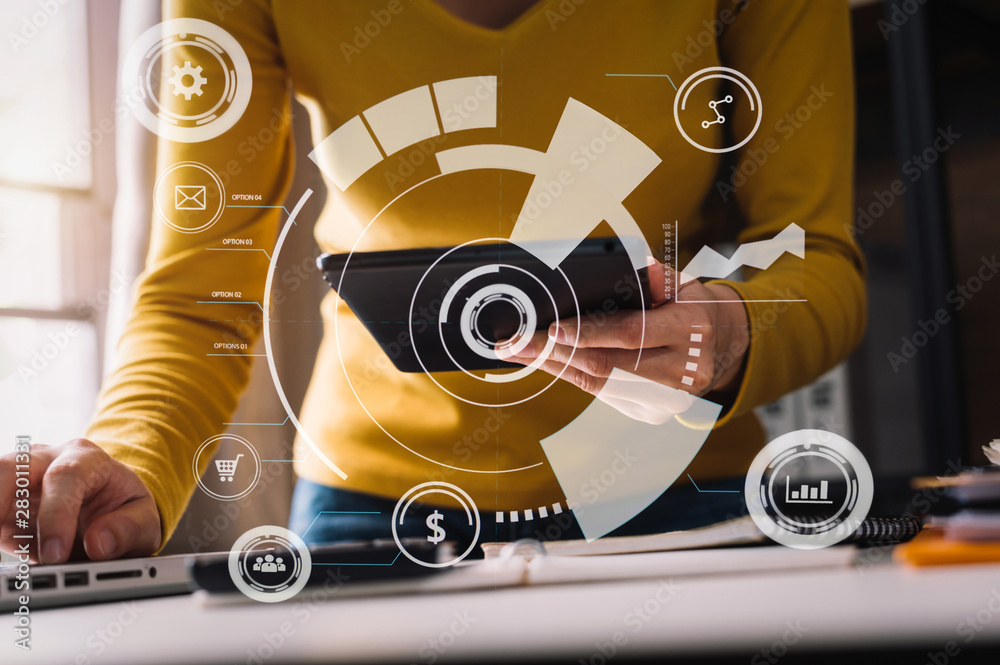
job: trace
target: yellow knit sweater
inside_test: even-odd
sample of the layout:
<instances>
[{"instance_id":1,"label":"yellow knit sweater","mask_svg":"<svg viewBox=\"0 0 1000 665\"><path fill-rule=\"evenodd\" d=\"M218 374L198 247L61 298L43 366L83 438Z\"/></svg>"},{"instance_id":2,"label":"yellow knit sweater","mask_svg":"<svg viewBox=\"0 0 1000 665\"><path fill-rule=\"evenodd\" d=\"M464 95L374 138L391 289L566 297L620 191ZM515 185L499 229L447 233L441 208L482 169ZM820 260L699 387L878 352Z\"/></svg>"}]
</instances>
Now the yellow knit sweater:
<instances>
[{"instance_id":1,"label":"yellow knit sweater","mask_svg":"<svg viewBox=\"0 0 1000 665\"><path fill-rule=\"evenodd\" d=\"M745 221L739 243L772 238L793 222L805 230L806 260L786 254L770 267L729 283L746 301L752 339L740 387L688 472L696 478L743 474L764 438L752 410L814 379L848 355L863 334L865 301L862 260L846 228L852 218L853 104L847 2L796 0L541 0L507 28L495 32L464 23L428 0L248 0L238 2L168 1L167 15L199 18L219 25L239 42L251 62L253 85L249 106L235 125L220 136L194 144L161 140L159 170L195 161L221 174L228 195L260 195L262 205L281 206L289 192L293 158L288 120L291 86L310 110L316 144L373 105L407 90L462 77L497 76L497 126L455 131L388 154L342 192L333 185L314 232L321 250L382 249L451 245L482 237L508 237L533 178L523 173L486 169L443 177L399 197L416 184L438 173L433 152L485 142L545 151L570 97L613 120L654 151L663 160L623 201L655 254L664 252L664 228L676 225L680 266L714 235L721 201L735 207ZM212 252L233 237L270 253L286 216L280 209L227 206L217 223L199 233L181 233L156 218L147 272L141 278L134 313L120 344L118 368L107 380L88 437L136 470L155 496L167 537L173 530L194 487L191 459L200 444L223 431L246 383L251 358L210 355L218 341L253 341L260 334L267 259L263 252ZM564 498L538 442L573 420L593 398L564 382L528 403L498 412L455 400L423 375L368 370L383 357L375 342L331 292L322 309L327 328L300 416L302 426L349 477L344 481L314 455L303 456L296 473L318 482L394 497L429 479L445 479L468 490L482 510L520 509L554 503ZM674 88L697 70L720 65L735 68L755 82L764 108L759 128L730 164L684 140L673 119ZM755 119L741 110L728 119L734 134L745 133ZM208 304L214 291L240 292L239 302ZM178 48L166 65L183 64L185 51ZM338 306L340 335L336 339L331 321ZM361 230L385 207L364 236Z\"/></svg>"}]
</instances>

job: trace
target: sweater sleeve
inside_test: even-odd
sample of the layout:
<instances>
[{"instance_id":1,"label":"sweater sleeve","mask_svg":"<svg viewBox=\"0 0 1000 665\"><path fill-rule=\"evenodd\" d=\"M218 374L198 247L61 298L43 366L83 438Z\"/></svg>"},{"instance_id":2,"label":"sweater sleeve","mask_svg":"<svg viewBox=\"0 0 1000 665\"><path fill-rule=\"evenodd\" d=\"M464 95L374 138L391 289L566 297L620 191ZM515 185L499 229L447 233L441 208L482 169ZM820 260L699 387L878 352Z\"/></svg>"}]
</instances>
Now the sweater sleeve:
<instances>
[{"instance_id":1,"label":"sweater sleeve","mask_svg":"<svg viewBox=\"0 0 1000 665\"><path fill-rule=\"evenodd\" d=\"M145 272L138 281L134 311L118 346L116 367L106 380L86 436L136 472L152 492L161 516L164 544L172 533L197 483L191 461L201 443L224 431L248 379L251 357L219 354L216 343L245 344L250 349L260 330L267 257L274 244L282 203L291 181L290 88L270 12L265 0L252 0L235 6L192 0L166 1L163 19L183 17L208 21L230 34L246 53L252 74L252 90L247 107L233 126L219 136L196 142L177 142L159 137L157 173L161 175L156 196L165 215L154 213L151 245ZM203 64L203 94L216 94L225 77L203 47L181 45L164 51L160 100L167 114L190 112L188 96L198 102L194 78L182 79L180 95L168 79L175 64L185 73ZM227 205L223 198L220 218L202 230L164 223L186 206L175 202L175 182L207 187L208 211L219 198L213 180L200 166L216 173L231 204L234 194L260 195L260 208ZM228 238L241 238L240 247L265 251L218 251ZM203 454L203 467L211 459ZM251 82L237 79L237 86Z\"/></svg>"},{"instance_id":2,"label":"sweater sleeve","mask_svg":"<svg viewBox=\"0 0 1000 665\"><path fill-rule=\"evenodd\" d=\"M850 231L853 194L854 102L848 3L834 0L793 0L778 3L765 0L751 0L719 40L721 62L747 75L760 91L763 112L759 129L738 152L736 161L715 185L716 194L735 201L748 224L738 239L740 244L773 238L793 222L805 231L805 261L787 253L764 271L749 270L745 282L724 281L744 299L750 327L750 341L742 383L720 425L815 379L847 357L860 341L865 329L866 294L863 260ZM755 121L755 114L745 111L732 118L735 134L744 137Z\"/></svg>"}]
</instances>

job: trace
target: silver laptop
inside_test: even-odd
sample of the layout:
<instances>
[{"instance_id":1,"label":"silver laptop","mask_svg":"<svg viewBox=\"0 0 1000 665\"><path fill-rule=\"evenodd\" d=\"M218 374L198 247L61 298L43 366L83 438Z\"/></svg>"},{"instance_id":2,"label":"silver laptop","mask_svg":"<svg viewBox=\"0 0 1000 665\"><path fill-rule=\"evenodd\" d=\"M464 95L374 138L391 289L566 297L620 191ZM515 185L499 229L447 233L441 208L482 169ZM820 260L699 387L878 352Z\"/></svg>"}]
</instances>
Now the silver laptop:
<instances>
[{"instance_id":1,"label":"silver laptop","mask_svg":"<svg viewBox=\"0 0 1000 665\"><path fill-rule=\"evenodd\" d=\"M30 609L77 605L90 603L191 593L195 588L188 562L193 555L171 555L100 562L85 562L56 565L23 565L14 563L0 565L0 611L5 612L18 609L23 603L22 596L26 596Z\"/></svg>"}]
</instances>

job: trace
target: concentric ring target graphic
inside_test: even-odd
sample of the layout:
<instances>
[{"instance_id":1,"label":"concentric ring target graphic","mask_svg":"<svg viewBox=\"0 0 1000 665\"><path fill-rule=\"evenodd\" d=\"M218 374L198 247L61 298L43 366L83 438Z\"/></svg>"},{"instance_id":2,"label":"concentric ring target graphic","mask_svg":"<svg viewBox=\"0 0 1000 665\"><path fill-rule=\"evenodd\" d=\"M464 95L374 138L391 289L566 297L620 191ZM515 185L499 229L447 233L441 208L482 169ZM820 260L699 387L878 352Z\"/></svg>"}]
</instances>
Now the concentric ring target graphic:
<instances>
[{"instance_id":1,"label":"concentric ring target graphic","mask_svg":"<svg viewBox=\"0 0 1000 665\"><path fill-rule=\"evenodd\" d=\"M555 343L550 337L535 362L514 372L502 373L487 372L480 376L468 370L456 359L452 349L454 341L481 357L497 361L497 340L487 340L480 329L475 325L474 320L488 305L496 306L498 302L510 305L520 312L522 324L506 346L515 353L529 343L536 330L538 316L532 299L520 288L501 282L492 282L471 294L458 315L458 329L460 333L455 341L450 339L452 306L461 290L478 277L496 275L506 270L522 273L537 284L547 299L553 313L557 313L556 301L546 285L536 276L519 266L492 263L472 270L450 286L442 301L439 317L438 335L445 352L458 370L478 381L493 383L508 383L519 380L533 373L550 355ZM514 401L486 403L475 401L454 392L440 382L433 372L429 372L420 354L420 346L415 335L416 305L421 288L433 273L434 269L454 251L474 243L489 242L504 243L508 240L500 238L485 238L462 244L444 253L427 269L414 291L408 320L410 337L414 340L414 348L418 361L428 377L445 392L462 401L484 407L506 407L526 402L552 387L563 373L554 377L543 387L533 394ZM576 316L580 316L580 307L571 283L561 270L557 270L574 299ZM574 340L574 353L579 336L578 330Z\"/></svg>"},{"instance_id":2,"label":"concentric ring target graphic","mask_svg":"<svg viewBox=\"0 0 1000 665\"><path fill-rule=\"evenodd\" d=\"M515 286L503 284L483 287L469 298L459 317L459 325L462 336L469 348L482 357L495 360L499 349L513 356L527 347L532 334L537 328L537 314L527 295ZM508 305L515 310L518 318L517 326L508 341L501 341L497 336L483 333L482 320L484 313L499 304ZM450 304L454 299L453 292L448 293L446 304L442 306L441 319L443 323L451 323L449 315ZM488 266L490 272L498 272L500 266ZM442 343L446 342L441 328Z\"/></svg>"},{"instance_id":3,"label":"concentric ring target graphic","mask_svg":"<svg viewBox=\"0 0 1000 665\"><path fill-rule=\"evenodd\" d=\"M433 568L442 568L449 567L463 560L471 553L478 542L481 530L481 522L478 510L472 498L461 488L450 483L434 481L414 486L398 500L392 515L391 528L394 541L404 556L422 566ZM436 494L442 495L458 503L468 521L468 526L473 528L474 532L467 546L463 551L447 561L429 561L416 556L407 549L399 534L399 529L404 523L407 513L411 507L423 497Z\"/></svg>"},{"instance_id":4,"label":"concentric ring target graphic","mask_svg":"<svg viewBox=\"0 0 1000 665\"><path fill-rule=\"evenodd\" d=\"M311 555L304 541L296 534L282 527L266 525L249 530L237 539L230 551L228 559L228 569L232 580L238 590L248 597L259 602L273 603L285 601L296 595L307 585L312 567Z\"/></svg>"},{"instance_id":5,"label":"concentric ring target graphic","mask_svg":"<svg viewBox=\"0 0 1000 665\"><path fill-rule=\"evenodd\" d=\"M191 18L177 18L165 21L146 30L129 49L123 62L122 83L124 98L139 121L149 130L168 140L186 143L205 141L221 135L237 122L248 106L252 88L252 74L249 59L239 42L221 27L207 21Z\"/></svg>"},{"instance_id":6,"label":"concentric ring target graphic","mask_svg":"<svg viewBox=\"0 0 1000 665\"><path fill-rule=\"evenodd\" d=\"M745 497L750 514L758 528L774 541L787 546L802 549L822 548L838 543L854 533L868 514L874 495L873 475L865 458L853 444L836 434L819 430L798 430L778 437L761 450L751 464L745 483Z\"/></svg>"},{"instance_id":7,"label":"concentric ring target graphic","mask_svg":"<svg viewBox=\"0 0 1000 665\"><path fill-rule=\"evenodd\" d=\"M362 408L378 428L407 451L427 461L448 469L473 473L495 474L500 473L513 473L540 466L545 463L540 461L533 464L509 468L479 469L451 464L423 453L403 439L399 434L392 431L379 420L360 392L345 362L346 355L341 346L341 320L338 308L334 317L334 328L340 362L350 387ZM438 175L420 182L400 194L375 214L357 239L350 253L351 257L357 252L366 235L388 210L402 198L410 194L416 189L427 186L446 176ZM528 400L520 399L510 403L488 403L480 402L455 394L443 386L440 379L427 371L425 375L440 388L461 401L483 407L511 406L516 403L522 403ZM480 242L484 240L488 242L510 242L506 239L486 238L471 242ZM350 270L350 258L344 266L344 275ZM343 276L338 287L338 292L342 292ZM557 379L553 378L546 387L554 385ZM524 370L513 371L521 377ZM477 376L477 380L490 381ZM274 258L278 257L277 248Z\"/></svg>"},{"instance_id":8,"label":"concentric ring target graphic","mask_svg":"<svg viewBox=\"0 0 1000 665\"><path fill-rule=\"evenodd\" d=\"M464 182L495 188L490 179L471 179L474 171L515 172L532 177L509 237L476 237L474 225L429 263L415 287L410 282L400 294L410 302L393 320L363 320L357 316L346 322L339 305L333 308L333 340L347 384L371 423L404 450L443 469L480 474L510 474L549 464L588 541L599 538L639 513L674 482L700 449L722 410L720 405L638 375L639 357L632 372L616 368L593 400L570 422L540 434L536 463L522 456L505 468L498 451L464 464L434 457L445 449L422 449L411 439L412 423L402 424L391 404L369 403L393 394L409 375L396 369L365 327L379 325L410 333L417 366L423 369L421 382L410 384L424 393L432 385L430 403L444 396L443 406L463 402L471 411L524 404L537 398L560 379L537 369L554 345L553 339L543 344L541 359L523 367L497 359L497 349L518 350L539 330L540 322L568 316L566 306L552 318L556 303L574 302L573 314L580 318L582 305L562 263L604 222L618 238L637 284L652 254L639 225L622 203L662 160L642 141L599 112L570 97L545 151L505 144L460 145L433 153L439 169L391 198L343 246L346 257L339 280L331 277L340 300L348 283L364 288L364 277L348 282L356 252L393 247L393 231L378 225L393 215L401 215L417 202L446 205L448 188ZM493 94L492 103L498 105L496 77L473 77L440 82L410 90L383 101L342 124L308 155L341 192L379 163L406 147L449 132L497 127L497 112L479 113L468 125L437 122L445 88L452 99L462 90ZM309 192L297 204L278 237L269 268L264 299L266 355L280 400L303 441L342 478L347 474L323 453L289 407L274 363L269 314L277 260ZM384 368L361 384L361 363L340 344L346 334L377 349ZM437 274L449 252L480 245L497 249L492 258L476 259L445 280ZM590 476L604 468L620 469L620 476L595 503L580 493ZM600 156L567 180L559 174L574 166L573 155L580 145L601 145ZM421 338L418 305L430 296L440 299L434 326ZM505 252L524 252L540 269L524 270L503 258ZM496 217L494 195L475 199L491 206L473 209L490 220ZM421 343L442 348L430 373ZM638 289L642 322L639 356L646 328L645 293ZM558 180L565 185L560 197L550 196L544 185ZM529 204L545 197L544 217L532 216ZM641 401L640 416L621 406ZM453 364L453 372L436 369L442 360ZM412 240L402 239L398 248L412 247Z\"/></svg>"}]
</instances>

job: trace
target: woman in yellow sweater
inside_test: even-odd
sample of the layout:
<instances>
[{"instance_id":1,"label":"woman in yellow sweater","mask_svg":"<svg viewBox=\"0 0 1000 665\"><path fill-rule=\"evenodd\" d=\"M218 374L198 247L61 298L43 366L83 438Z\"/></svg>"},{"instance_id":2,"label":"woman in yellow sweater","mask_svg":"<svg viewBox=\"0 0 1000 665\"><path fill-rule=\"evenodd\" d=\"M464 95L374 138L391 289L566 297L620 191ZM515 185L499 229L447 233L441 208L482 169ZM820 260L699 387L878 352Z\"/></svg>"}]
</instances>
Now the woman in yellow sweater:
<instances>
[{"instance_id":1,"label":"woman in yellow sweater","mask_svg":"<svg viewBox=\"0 0 1000 665\"><path fill-rule=\"evenodd\" d=\"M738 0L667 2L660 0L248 0L241 3L167 2L165 15L213 22L234 38L248 58L253 87L242 114L221 134L191 142L163 133L158 169L194 162L226 177L226 193L260 195L265 206L282 206L291 181L290 82L310 111L317 147L314 159L331 181L329 202L316 225L316 240L326 252L456 245L478 238L510 238L543 177L497 167L454 173L400 196L437 173L435 159L398 169L421 121L414 116L394 125L378 115L384 101L431 93L439 113L423 133L434 151L490 144L552 152L570 107L606 120L593 135L636 142L634 168L608 168L593 197L614 196L658 260L684 266L713 235L709 202L728 201L745 220L739 243L773 239L792 225L804 231L804 258L787 253L742 281L686 281L678 298L675 272L666 270L670 302L646 313L642 338L629 333L635 314L616 312L602 325L545 330L515 360L530 365L551 334L554 346L541 369L563 378L537 398L499 411L464 401L439 388L433 377L385 369L366 387L359 379L382 350L333 293L322 305L327 328L299 420L321 455L301 455L291 527L301 532L321 509L383 513L377 520L332 517L309 534L321 540L388 536L391 508L412 486L442 477L469 492L484 515L562 504L567 497L539 444L575 421L617 369L722 406L717 422L686 473L697 479L739 479L765 440L752 410L817 377L848 355L863 334L865 302L862 259L849 234L853 154L853 96L846 2ZM269 253L285 216L276 208L228 206L214 223L192 234L158 220L134 312L86 439L33 450L32 475L38 488L42 562L61 562L81 547L93 560L151 553L170 537L194 488L191 462L201 443L222 432L248 378L249 357L207 355L218 341L255 342L267 270L248 252L207 252L235 237ZM632 524L632 531L689 527L739 509L739 500L713 504L681 487L669 491ZM676 88L694 73L721 66L739 72L732 90L758 93L756 105L726 100L720 79L687 93L706 119L694 141L673 113ZM376 136L374 160L386 159L381 168L356 167L368 144L331 156L323 152L324 140L345 127ZM495 101L495 119L475 114L480 105L449 104L447 81L474 80L486 82L482 98ZM13 458L0 460L0 547L13 543ZM182 46L164 57L163 71L189 72L194 51ZM193 75L162 96L170 110L191 101ZM499 538L545 534L548 522L538 520L496 532ZM583 149L566 185L601 158ZM719 166L726 141L738 145L731 168ZM580 536L574 520L565 520L555 536ZM243 297L205 307L220 289ZM698 363L688 357L693 333L699 341ZM458 393L474 378L447 378Z\"/></svg>"}]
</instances>

